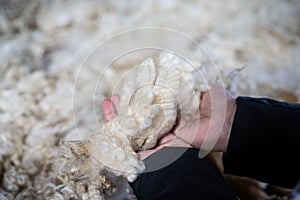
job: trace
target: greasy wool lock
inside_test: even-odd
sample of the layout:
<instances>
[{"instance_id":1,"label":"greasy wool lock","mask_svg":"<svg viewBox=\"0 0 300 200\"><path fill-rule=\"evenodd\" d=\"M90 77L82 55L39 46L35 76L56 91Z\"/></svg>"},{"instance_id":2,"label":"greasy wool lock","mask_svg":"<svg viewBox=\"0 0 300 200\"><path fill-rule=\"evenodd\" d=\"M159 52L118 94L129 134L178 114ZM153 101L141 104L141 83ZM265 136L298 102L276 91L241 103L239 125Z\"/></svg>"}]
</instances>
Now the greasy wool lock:
<instances>
[{"instance_id":1,"label":"greasy wool lock","mask_svg":"<svg viewBox=\"0 0 300 200\"><path fill-rule=\"evenodd\" d=\"M150 58L146 59L138 68L137 73L137 80L125 85L121 93L120 109L118 115L112 120L108 122L102 122L100 132L95 134L87 141L78 141L62 142L62 154L58 169L58 174L64 182L69 182L71 186L73 181L77 181L81 179L91 184L102 181L97 179L98 176L103 175L104 171L110 172L116 176L120 176L124 177L131 182L135 180L139 173L142 173L145 168L143 162L139 160L136 152L140 150L146 150L154 147L158 139L170 131L174 125L178 115L188 123L200 119L197 114L199 106L201 87L201 81L194 68L183 67L180 60L176 57L167 53L161 53L158 65ZM97 187L102 187L100 182ZM178 112L183 109L185 112Z\"/></svg>"}]
</instances>

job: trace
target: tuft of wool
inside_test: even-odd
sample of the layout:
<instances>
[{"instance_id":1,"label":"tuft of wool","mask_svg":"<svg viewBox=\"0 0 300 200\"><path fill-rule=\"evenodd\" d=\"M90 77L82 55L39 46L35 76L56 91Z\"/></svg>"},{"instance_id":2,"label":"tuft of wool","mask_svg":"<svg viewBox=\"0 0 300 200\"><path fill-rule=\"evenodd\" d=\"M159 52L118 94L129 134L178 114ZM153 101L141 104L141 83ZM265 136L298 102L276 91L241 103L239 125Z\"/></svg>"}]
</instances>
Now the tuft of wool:
<instances>
[{"instance_id":1,"label":"tuft of wool","mask_svg":"<svg viewBox=\"0 0 300 200\"><path fill-rule=\"evenodd\" d=\"M114 183L108 187L100 180L109 180L109 177L104 174L107 172L114 175L123 177L130 182L134 181L140 172L141 174L145 168L143 162L139 160L136 152L140 150L145 150L153 148L159 139L170 131L174 125L178 115L187 124L192 123L199 119L200 92L208 88L199 88L203 84L199 84L195 87L196 83L204 82L199 75L195 76L197 70L182 63L176 56L166 53L162 53L159 58L159 62L155 63L153 59L149 58L137 67L136 77L136 81L131 81L130 88L126 85L120 94L121 98L120 105L120 109L117 116L109 122L102 121L99 131L86 140L70 141L61 143L61 153L57 163L57 168L58 176L65 184L70 185L73 190L78 191L78 182L83 182L79 185L87 185L88 188L95 188L103 194L113 191ZM181 108L185 112L179 112ZM103 179L98 180L101 175Z\"/></svg>"}]
</instances>

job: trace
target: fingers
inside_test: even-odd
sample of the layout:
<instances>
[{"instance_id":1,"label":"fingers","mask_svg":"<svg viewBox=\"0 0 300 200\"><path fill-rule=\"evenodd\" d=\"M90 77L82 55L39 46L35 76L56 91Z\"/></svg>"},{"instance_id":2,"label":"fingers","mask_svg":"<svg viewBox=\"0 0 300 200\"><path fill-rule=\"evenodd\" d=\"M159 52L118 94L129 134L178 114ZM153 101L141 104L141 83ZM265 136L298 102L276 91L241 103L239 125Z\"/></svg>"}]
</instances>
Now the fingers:
<instances>
[{"instance_id":1,"label":"fingers","mask_svg":"<svg viewBox=\"0 0 300 200\"><path fill-rule=\"evenodd\" d=\"M105 119L109 121L115 118L117 114L118 108L119 110L120 99L119 95L114 94L108 99L104 100L102 104L102 108L104 116Z\"/></svg>"},{"instance_id":2,"label":"fingers","mask_svg":"<svg viewBox=\"0 0 300 200\"><path fill-rule=\"evenodd\" d=\"M141 151L137 153L140 160L144 160L145 159L152 154L156 152L166 146L169 146L170 141L168 142L166 142L157 146L153 149Z\"/></svg>"},{"instance_id":3,"label":"fingers","mask_svg":"<svg viewBox=\"0 0 300 200\"><path fill-rule=\"evenodd\" d=\"M138 155L139 160L143 160L147 158L149 156L159 150L157 149L151 149L153 150L149 150L141 151L137 153Z\"/></svg>"},{"instance_id":4,"label":"fingers","mask_svg":"<svg viewBox=\"0 0 300 200\"><path fill-rule=\"evenodd\" d=\"M142 151L138 152L139 159L142 160L143 160L152 154L156 152L164 147L168 147L166 146L173 147L192 147L183 140L177 137L172 133L170 133L168 134L159 140L155 148L153 149Z\"/></svg>"},{"instance_id":5,"label":"fingers","mask_svg":"<svg viewBox=\"0 0 300 200\"><path fill-rule=\"evenodd\" d=\"M174 134L170 133L166 135L159 140L157 146L165 144L171 142L176 136Z\"/></svg>"},{"instance_id":6,"label":"fingers","mask_svg":"<svg viewBox=\"0 0 300 200\"><path fill-rule=\"evenodd\" d=\"M112 102L108 99L107 99L103 101L102 105L102 109L104 116L105 119L109 121L113 119L114 117L113 110L113 106Z\"/></svg>"},{"instance_id":7,"label":"fingers","mask_svg":"<svg viewBox=\"0 0 300 200\"><path fill-rule=\"evenodd\" d=\"M110 98L110 99L113 104L114 108L116 112L115 112L116 114L119 109L120 101L120 96L116 94L113 94Z\"/></svg>"}]
</instances>

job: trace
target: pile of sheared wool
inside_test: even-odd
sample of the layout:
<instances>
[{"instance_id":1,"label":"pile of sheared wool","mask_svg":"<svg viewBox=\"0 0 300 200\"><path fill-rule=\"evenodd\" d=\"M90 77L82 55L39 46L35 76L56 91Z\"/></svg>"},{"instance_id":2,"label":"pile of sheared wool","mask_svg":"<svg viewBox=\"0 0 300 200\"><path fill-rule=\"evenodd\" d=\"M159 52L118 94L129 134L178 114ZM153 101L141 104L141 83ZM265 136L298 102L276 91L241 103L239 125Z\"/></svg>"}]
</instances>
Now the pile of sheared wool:
<instances>
[{"instance_id":1,"label":"pile of sheared wool","mask_svg":"<svg viewBox=\"0 0 300 200\"><path fill-rule=\"evenodd\" d=\"M172 28L194 37L215 60L225 75L229 75L226 83L229 89L237 93L283 98L286 94L292 101L300 101L299 55L300 44L299 37L299 2L295 1L284 1L278 0L263 2L258 0L250 1L229 0L222 2L200 1L150 1L145 3L133 1L126 2L112 1L66 1L52 0L32 1L13 0L11 1L0 1L0 156L0 199L23 199L27 197L33 199L85 199L93 197L95 189L84 186L78 191L73 191L58 178L52 166L57 159L59 140L65 136L73 140L76 136L76 130L79 130L81 137L86 137L98 128L94 112L94 99L89 94L98 78L94 72L103 69L101 63L91 63L91 67L83 73L76 87L77 95L81 97L72 108L72 94L77 67L91 48L108 37L123 30L143 26L158 26ZM99 90L96 105L99 109L96 114L101 121L101 101L111 94L112 89L121 72L137 64L130 61L121 65L110 68L108 74ZM117 195L110 198L134 198L130 193L128 185L122 180L116 180L112 183L101 179L109 188L118 187L119 191L110 191ZM234 75L241 67L246 66L239 77ZM112 44L107 51L117 48L119 44ZM103 191L97 191L103 196ZM73 119L74 112L77 117ZM194 49L190 49L192 55Z\"/></svg>"},{"instance_id":2,"label":"pile of sheared wool","mask_svg":"<svg viewBox=\"0 0 300 200\"><path fill-rule=\"evenodd\" d=\"M0 102L1 113L0 117L1 129L1 155L0 153L2 181L1 190L2 199L5 195L9 199L13 199L14 194L16 199L23 199L24 197L33 198L39 196L47 198L54 194L53 190L59 183L54 172L51 168L53 160L56 156L56 147L59 139L72 129L73 125L69 118L72 109L66 100L66 89L71 90L73 84L58 80L54 78L46 79L43 72L39 71L31 72L27 69L23 67L13 67L5 71L5 84L1 85ZM64 87L57 88L57 83Z\"/></svg>"}]
</instances>

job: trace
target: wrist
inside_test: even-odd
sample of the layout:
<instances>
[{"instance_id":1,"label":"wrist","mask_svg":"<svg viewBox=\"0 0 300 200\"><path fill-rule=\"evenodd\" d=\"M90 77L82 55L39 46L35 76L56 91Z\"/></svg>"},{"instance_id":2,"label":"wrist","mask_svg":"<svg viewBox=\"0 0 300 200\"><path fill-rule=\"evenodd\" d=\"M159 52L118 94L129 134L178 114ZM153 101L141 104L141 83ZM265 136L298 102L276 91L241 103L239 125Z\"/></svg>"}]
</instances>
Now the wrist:
<instances>
[{"instance_id":1,"label":"wrist","mask_svg":"<svg viewBox=\"0 0 300 200\"><path fill-rule=\"evenodd\" d=\"M216 145L215 146L214 151L225 152L226 152L230 137L230 135L234 119L235 114L237 107L236 102L236 98L234 98L227 101L226 110L225 120L224 123L221 135Z\"/></svg>"}]
</instances>

